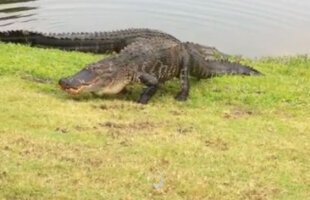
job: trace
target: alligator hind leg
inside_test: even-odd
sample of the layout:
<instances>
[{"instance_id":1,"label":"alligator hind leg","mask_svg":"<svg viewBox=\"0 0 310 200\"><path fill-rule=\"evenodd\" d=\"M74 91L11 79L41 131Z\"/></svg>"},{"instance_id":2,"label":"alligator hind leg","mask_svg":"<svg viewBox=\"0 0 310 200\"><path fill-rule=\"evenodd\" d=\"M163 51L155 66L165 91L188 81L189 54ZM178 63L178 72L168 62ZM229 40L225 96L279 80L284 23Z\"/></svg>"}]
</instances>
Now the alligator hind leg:
<instances>
[{"instance_id":1,"label":"alligator hind leg","mask_svg":"<svg viewBox=\"0 0 310 200\"><path fill-rule=\"evenodd\" d=\"M186 101L189 94L189 60L189 56L187 53L184 57L180 74L181 89L178 93L175 98L178 101Z\"/></svg>"},{"instance_id":2,"label":"alligator hind leg","mask_svg":"<svg viewBox=\"0 0 310 200\"><path fill-rule=\"evenodd\" d=\"M157 78L149 74L143 73L139 78L141 82L147 86L147 87L142 93L138 101L139 103L143 104L147 104L147 103L150 99L156 92L158 88L158 82Z\"/></svg>"}]
</instances>

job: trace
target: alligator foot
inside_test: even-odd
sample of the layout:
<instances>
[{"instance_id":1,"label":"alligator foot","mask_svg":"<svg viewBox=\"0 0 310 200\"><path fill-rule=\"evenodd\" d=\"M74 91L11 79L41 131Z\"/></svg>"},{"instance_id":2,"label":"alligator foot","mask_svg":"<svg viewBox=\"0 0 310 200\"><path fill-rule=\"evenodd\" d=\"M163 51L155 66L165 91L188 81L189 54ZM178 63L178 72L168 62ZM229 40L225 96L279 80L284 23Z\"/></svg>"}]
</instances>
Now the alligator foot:
<instances>
[{"instance_id":1,"label":"alligator foot","mask_svg":"<svg viewBox=\"0 0 310 200\"><path fill-rule=\"evenodd\" d=\"M139 99L137 102L141 104L146 105L148 101L148 100L143 99Z\"/></svg>"},{"instance_id":2,"label":"alligator foot","mask_svg":"<svg viewBox=\"0 0 310 200\"><path fill-rule=\"evenodd\" d=\"M147 104L147 103L151 97L155 94L158 88L158 82L157 78L152 75L146 73L142 73L139 78L141 82L147 86L147 87L142 93L140 97L138 102L142 104Z\"/></svg>"},{"instance_id":3,"label":"alligator foot","mask_svg":"<svg viewBox=\"0 0 310 200\"><path fill-rule=\"evenodd\" d=\"M185 53L183 61L182 65L183 64L180 75L181 87L181 88L180 92L176 95L175 99L178 101L186 101L189 93L189 58L190 58L188 54L186 53Z\"/></svg>"},{"instance_id":4,"label":"alligator foot","mask_svg":"<svg viewBox=\"0 0 310 200\"><path fill-rule=\"evenodd\" d=\"M156 92L158 88L156 87L158 86L151 86L147 88L146 88L142 94L141 95L138 101L138 103L145 104L147 104L149 100Z\"/></svg>"},{"instance_id":5,"label":"alligator foot","mask_svg":"<svg viewBox=\"0 0 310 200\"><path fill-rule=\"evenodd\" d=\"M188 96L188 94L185 94L181 92L180 93L179 92L175 98L175 100L180 101L186 101Z\"/></svg>"}]
</instances>

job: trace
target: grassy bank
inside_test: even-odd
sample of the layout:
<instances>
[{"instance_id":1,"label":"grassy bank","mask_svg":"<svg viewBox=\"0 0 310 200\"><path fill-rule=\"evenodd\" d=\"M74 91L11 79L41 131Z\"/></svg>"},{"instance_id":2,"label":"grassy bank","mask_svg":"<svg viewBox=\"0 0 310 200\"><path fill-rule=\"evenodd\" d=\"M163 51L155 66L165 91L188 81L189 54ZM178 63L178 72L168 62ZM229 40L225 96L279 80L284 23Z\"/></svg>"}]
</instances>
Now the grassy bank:
<instances>
[{"instance_id":1,"label":"grassy bank","mask_svg":"<svg viewBox=\"0 0 310 200\"><path fill-rule=\"evenodd\" d=\"M274 199L306 200L310 198L310 67L310 58L305 56L251 60L241 61L263 72L266 77L251 77L229 76L200 81L192 80L190 98L185 104L174 101L173 97L178 90L178 81L171 81L165 85L146 107L135 103L140 91L140 86L132 86L130 94L102 98L87 96L73 98L58 88L57 81L60 77L71 75L87 64L95 61L105 56L31 48L27 46L0 44L0 199L120 199L124 200L149 199L187 199L191 200L206 199L230 200L245 199L253 200ZM162 187L157 189L153 186L160 182L161 174L165 180Z\"/></svg>"}]
</instances>

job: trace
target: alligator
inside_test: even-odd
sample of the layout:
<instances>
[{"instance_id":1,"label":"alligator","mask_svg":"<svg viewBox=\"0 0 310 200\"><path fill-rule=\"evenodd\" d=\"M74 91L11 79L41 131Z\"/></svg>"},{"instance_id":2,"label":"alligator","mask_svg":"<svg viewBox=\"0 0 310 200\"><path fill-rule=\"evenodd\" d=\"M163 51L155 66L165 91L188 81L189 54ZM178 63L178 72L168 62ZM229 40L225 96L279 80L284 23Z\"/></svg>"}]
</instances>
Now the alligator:
<instances>
[{"instance_id":1,"label":"alligator","mask_svg":"<svg viewBox=\"0 0 310 200\"><path fill-rule=\"evenodd\" d=\"M180 78L180 90L174 99L179 101L183 101L187 100L189 93L189 76L193 76L199 79L222 75L232 74L249 75L262 75L259 71L239 63L228 62L227 55L222 53L215 48L189 42L182 42L170 35L162 32L148 29L131 29L129 30L112 32L92 33L52 34L48 34L20 31L0 32L0 41L10 42L25 43L35 46L54 47L66 50L74 50L86 52L103 53L114 51L118 53L97 62L90 64L74 75L70 77L60 79L59 84L61 88L71 94L77 94L87 92L94 93L98 95L107 94L115 94L121 92L128 84L137 82L146 85L146 87L140 96L138 103L146 104L156 92L160 84L175 77Z\"/></svg>"}]
</instances>

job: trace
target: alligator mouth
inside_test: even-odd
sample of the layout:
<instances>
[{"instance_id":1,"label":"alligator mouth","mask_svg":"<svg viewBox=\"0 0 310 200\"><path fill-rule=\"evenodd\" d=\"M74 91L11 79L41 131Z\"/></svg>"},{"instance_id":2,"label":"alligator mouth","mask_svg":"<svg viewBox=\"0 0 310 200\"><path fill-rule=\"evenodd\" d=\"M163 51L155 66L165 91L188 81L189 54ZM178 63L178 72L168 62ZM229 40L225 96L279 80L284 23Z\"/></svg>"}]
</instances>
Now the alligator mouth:
<instances>
[{"instance_id":1,"label":"alligator mouth","mask_svg":"<svg viewBox=\"0 0 310 200\"><path fill-rule=\"evenodd\" d=\"M71 94L75 95L81 92L79 91L82 89L72 88L67 88L69 89L64 89L65 91Z\"/></svg>"},{"instance_id":2,"label":"alligator mouth","mask_svg":"<svg viewBox=\"0 0 310 200\"><path fill-rule=\"evenodd\" d=\"M75 95L80 93L86 88L88 88L93 86L100 80L98 79L95 80L91 83L86 83L82 84L78 87L74 87L67 84L61 80L59 82L60 88L65 91L71 94Z\"/></svg>"},{"instance_id":3,"label":"alligator mouth","mask_svg":"<svg viewBox=\"0 0 310 200\"><path fill-rule=\"evenodd\" d=\"M67 87L63 85L60 85L61 89L69 93L74 95L77 94L81 93L82 90L87 87L91 86L93 84L88 84L90 85L84 85L78 88L72 87Z\"/></svg>"}]
</instances>

